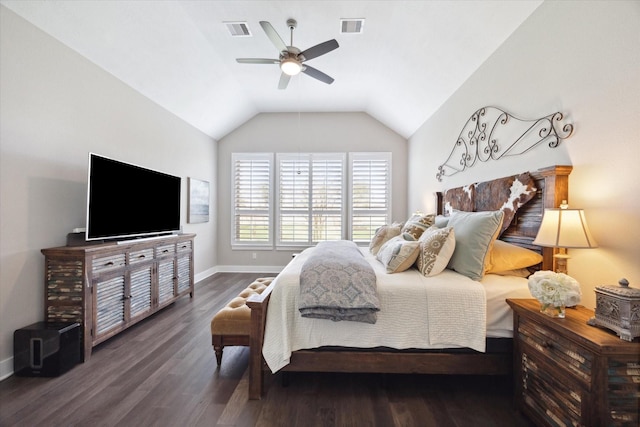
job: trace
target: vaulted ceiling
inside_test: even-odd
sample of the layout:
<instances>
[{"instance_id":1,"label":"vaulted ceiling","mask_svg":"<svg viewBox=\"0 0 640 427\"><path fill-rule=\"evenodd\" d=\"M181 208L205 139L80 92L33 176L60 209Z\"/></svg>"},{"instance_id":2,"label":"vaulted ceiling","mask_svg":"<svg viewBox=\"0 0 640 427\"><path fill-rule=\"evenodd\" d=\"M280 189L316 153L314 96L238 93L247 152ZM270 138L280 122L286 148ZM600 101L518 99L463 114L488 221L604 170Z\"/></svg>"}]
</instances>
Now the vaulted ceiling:
<instances>
[{"instance_id":1,"label":"vaulted ceiling","mask_svg":"<svg viewBox=\"0 0 640 427\"><path fill-rule=\"evenodd\" d=\"M1 0L2 4L150 99L212 137L220 139L256 114L263 112L328 112L359 111L367 113L406 138L410 137L521 24L541 4L543 0L495 1L225 1L189 0L169 1ZM328 85L303 74L293 77L286 91L277 89L281 71L277 65L238 64L235 59L241 57L278 58L277 50L259 25L259 21L269 21L287 45L291 42L286 20L295 18L298 24L293 36L293 45L303 50L330 39L336 39L341 47L307 63L334 78L335 83ZM342 34L340 21L348 18L365 20L361 34ZM248 37L232 37L225 22L245 22L252 34Z\"/></svg>"}]
</instances>

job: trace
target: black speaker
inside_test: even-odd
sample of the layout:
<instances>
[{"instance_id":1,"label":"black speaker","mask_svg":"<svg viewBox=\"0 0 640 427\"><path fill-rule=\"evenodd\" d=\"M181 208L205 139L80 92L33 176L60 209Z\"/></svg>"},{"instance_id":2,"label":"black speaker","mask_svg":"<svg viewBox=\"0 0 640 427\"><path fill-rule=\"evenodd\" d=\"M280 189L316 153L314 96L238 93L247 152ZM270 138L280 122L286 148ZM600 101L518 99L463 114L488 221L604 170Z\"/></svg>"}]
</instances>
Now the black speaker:
<instances>
[{"instance_id":1,"label":"black speaker","mask_svg":"<svg viewBox=\"0 0 640 427\"><path fill-rule=\"evenodd\" d=\"M54 377L66 372L81 361L81 331L79 323L51 323L39 322L14 331L14 374L18 376L31 376Z\"/></svg>"}]
</instances>

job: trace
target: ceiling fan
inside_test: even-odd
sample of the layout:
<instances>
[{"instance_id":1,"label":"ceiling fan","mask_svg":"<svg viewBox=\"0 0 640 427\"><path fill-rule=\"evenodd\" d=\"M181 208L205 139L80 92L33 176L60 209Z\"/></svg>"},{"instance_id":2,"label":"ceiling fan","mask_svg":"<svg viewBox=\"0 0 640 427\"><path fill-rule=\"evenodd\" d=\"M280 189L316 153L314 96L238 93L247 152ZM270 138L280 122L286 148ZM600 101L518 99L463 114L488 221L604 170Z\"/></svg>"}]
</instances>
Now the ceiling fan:
<instances>
[{"instance_id":1,"label":"ceiling fan","mask_svg":"<svg viewBox=\"0 0 640 427\"><path fill-rule=\"evenodd\" d=\"M278 86L278 89L286 89L292 76L302 72L326 84L330 84L335 80L326 74L310 66L305 64L306 61L323 55L339 47L338 42L334 39L319 44L302 51L293 45L293 30L297 27L297 22L293 19L288 19L287 24L291 33L291 44L287 46L270 23L266 21L260 21L261 26L268 37L278 50L280 54L278 59L250 58L237 58L237 63L256 64L279 64L282 71Z\"/></svg>"}]
</instances>

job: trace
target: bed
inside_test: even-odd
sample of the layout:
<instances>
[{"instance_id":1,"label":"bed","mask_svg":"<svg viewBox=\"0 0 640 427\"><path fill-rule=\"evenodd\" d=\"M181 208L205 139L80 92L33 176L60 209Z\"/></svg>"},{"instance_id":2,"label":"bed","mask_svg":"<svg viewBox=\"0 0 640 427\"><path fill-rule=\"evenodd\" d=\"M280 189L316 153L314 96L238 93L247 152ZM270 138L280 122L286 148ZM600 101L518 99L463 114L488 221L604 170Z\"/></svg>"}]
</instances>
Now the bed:
<instances>
[{"instance_id":1,"label":"bed","mask_svg":"<svg viewBox=\"0 0 640 427\"><path fill-rule=\"evenodd\" d=\"M302 319L296 308L301 268L317 248L309 248L293 259L262 294L250 298L246 303L251 309L250 360L249 365L249 398L260 399L263 393L264 375L278 371L405 373L412 374L455 374L506 375L512 372L512 315L504 300L508 298L529 298L526 278L500 274L487 274L474 280L448 269L428 278L414 268L395 274L385 274L385 268L366 247L360 250L374 269L377 277L380 307L375 324L356 322L336 322L314 319ZM515 208L504 211L509 220L500 233L500 241L541 253L541 263L534 268L553 269L553 249L536 247L532 244L540 224L544 208L557 207L564 200L568 200L568 177L572 168L568 166L554 166L526 173L536 190L524 202L510 201ZM450 210L493 212L501 191L494 181L467 186L436 194L438 215ZM472 331L472 326L480 318L486 327L480 336ZM442 304L429 303L435 295L443 292ZM444 285L430 287L437 282ZM418 324L422 327L406 327ZM443 315L435 316L439 310Z\"/></svg>"}]
</instances>

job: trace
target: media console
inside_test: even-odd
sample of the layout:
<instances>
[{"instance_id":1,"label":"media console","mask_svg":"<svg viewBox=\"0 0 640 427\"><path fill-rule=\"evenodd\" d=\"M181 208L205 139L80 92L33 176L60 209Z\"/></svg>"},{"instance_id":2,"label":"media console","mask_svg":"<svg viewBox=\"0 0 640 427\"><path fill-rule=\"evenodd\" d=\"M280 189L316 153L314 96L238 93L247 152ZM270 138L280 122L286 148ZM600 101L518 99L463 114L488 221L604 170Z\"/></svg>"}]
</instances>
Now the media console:
<instances>
[{"instance_id":1,"label":"media console","mask_svg":"<svg viewBox=\"0 0 640 427\"><path fill-rule=\"evenodd\" d=\"M88 360L94 346L108 339L170 304L187 293L192 297L194 292L193 246L195 234L183 234L148 240L136 240L80 246L70 246L42 249L45 259L45 320L50 323L69 322L80 322L83 353L83 360Z\"/></svg>"}]
</instances>

